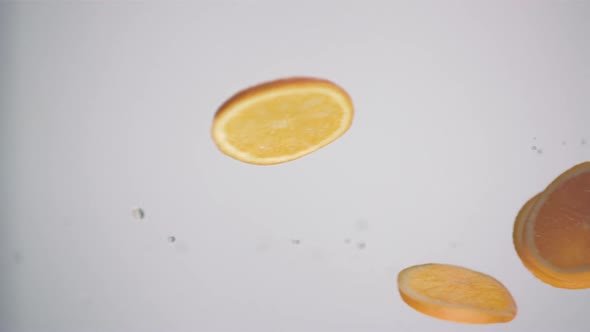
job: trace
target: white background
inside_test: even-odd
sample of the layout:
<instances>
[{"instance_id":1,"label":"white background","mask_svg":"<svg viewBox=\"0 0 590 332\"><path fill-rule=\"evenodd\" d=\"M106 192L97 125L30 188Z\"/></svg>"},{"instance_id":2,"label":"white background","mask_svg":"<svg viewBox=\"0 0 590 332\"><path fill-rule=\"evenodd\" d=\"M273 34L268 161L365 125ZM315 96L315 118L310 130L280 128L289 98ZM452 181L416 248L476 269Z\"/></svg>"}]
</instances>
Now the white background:
<instances>
[{"instance_id":1,"label":"white background","mask_svg":"<svg viewBox=\"0 0 590 332\"><path fill-rule=\"evenodd\" d=\"M355 1L317 1L73 2L2 2L0 17L0 331L582 331L590 330L590 291L560 290L538 281L523 267L512 246L512 225L519 208L565 169L590 158L590 121L590 1ZM208 134L215 109L236 91L259 82L295 75L315 76L332 80L348 90L356 106L355 120L350 130L336 142L307 157L282 165L261 167L240 163L218 152ZM450 323L421 315L401 302L396 287L396 274L405 267L430 262L458 264L495 276L512 291L520 310L512 323L477 327ZM133 219L131 212L137 205L145 210L144 220Z\"/></svg>"}]
</instances>

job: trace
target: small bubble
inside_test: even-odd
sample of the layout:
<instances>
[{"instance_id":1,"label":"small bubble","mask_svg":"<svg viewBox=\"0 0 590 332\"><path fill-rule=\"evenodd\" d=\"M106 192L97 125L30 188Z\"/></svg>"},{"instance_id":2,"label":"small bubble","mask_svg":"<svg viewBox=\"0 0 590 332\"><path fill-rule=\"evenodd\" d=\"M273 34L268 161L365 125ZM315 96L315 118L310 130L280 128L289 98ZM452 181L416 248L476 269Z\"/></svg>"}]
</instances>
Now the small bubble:
<instances>
[{"instance_id":1,"label":"small bubble","mask_svg":"<svg viewBox=\"0 0 590 332\"><path fill-rule=\"evenodd\" d=\"M134 219L136 219L140 220L144 219L145 215L145 214L142 208L137 207L132 209L132 215Z\"/></svg>"},{"instance_id":2,"label":"small bubble","mask_svg":"<svg viewBox=\"0 0 590 332\"><path fill-rule=\"evenodd\" d=\"M345 240L344 238L344 241L346 244L350 244L352 240L350 238L346 238Z\"/></svg>"},{"instance_id":3,"label":"small bubble","mask_svg":"<svg viewBox=\"0 0 590 332\"><path fill-rule=\"evenodd\" d=\"M543 150L541 149L537 149L537 153L540 154L544 153L543 152Z\"/></svg>"},{"instance_id":4,"label":"small bubble","mask_svg":"<svg viewBox=\"0 0 590 332\"><path fill-rule=\"evenodd\" d=\"M533 136L533 140L536 140L538 138L534 137Z\"/></svg>"},{"instance_id":5,"label":"small bubble","mask_svg":"<svg viewBox=\"0 0 590 332\"><path fill-rule=\"evenodd\" d=\"M566 141L562 141L561 143L562 145L566 145L568 143Z\"/></svg>"},{"instance_id":6,"label":"small bubble","mask_svg":"<svg viewBox=\"0 0 590 332\"><path fill-rule=\"evenodd\" d=\"M538 148L535 146L531 146L531 150L535 150Z\"/></svg>"},{"instance_id":7,"label":"small bubble","mask_svg":"<svg viewBox=\"0 0 590 332\"><path fill-rule=\"evenodd\" d=\"M293 245L299 245L301 242L301 240L297 239L292 239L291 242Z\"/></svg>"},{"instance_id":8,"label":"small bubble","mask_svg":"<svg viewBox=\"0 0 590 332\"><path fill-rule=\"evenodd\" d=\"M362 242L359 242L357 245L358 249L361 250L365 249L366 247L366 243Z\"/></svg>"},{"instance_id":9,"label":"small bubble","mask_svg":"<svg viewBox=\"0 0 590 332\"><path fill-rule=\"evenodd\" d=\"M176 237L174 236L169 236L168 238L168 242L170 243L174 243L176 241Z\"/></svg>"},{"instance_id":10,"label":"small bubble","mask_svg":"<svg viewBox=\"0 0 590 332\"><path fill-rule=\"evenodd\" d=\"M587 143L586 139L582 138L584 139L581 139L580 144L583 145L587 144Z\"/></svg>"}]
</instances>

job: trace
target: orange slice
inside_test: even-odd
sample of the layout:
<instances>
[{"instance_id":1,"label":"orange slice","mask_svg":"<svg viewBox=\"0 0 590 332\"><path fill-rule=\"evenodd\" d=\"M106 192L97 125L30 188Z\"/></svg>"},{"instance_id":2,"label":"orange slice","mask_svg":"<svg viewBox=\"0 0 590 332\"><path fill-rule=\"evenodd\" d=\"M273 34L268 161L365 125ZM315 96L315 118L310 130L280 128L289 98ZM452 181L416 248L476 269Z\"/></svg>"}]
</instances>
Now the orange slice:
<instances>
[{"instance_id":1,"label":"orange slice","mask_svg":"<svg viewBox=\"0 0 590 332\"><path fill-rule=\"evenodd\" d=\"M517 216L516 221L514 225L513 236L513 242L516 250L519 257L523 263L537 278L542 279L551 278L551 277L543 273L535 267L535 265L531 258L531 254L527 247L524 244L523 232L526 221L532 209L538 198L542 194L537 194L523 205Z\"/></svg>"},{"instance_id":2,"label":"orange slice","mask_svg":"<svg viewBox=\"0 0 590 332\"><path fill-rule=\"evenodd\" d=\"M501 283L492 277L482 273L458 266L442 264L425 264L410 267L401 271L398 276L398 288L404 302L419 312L436 318L460 323L477 324L487 324L509 322L516 316L517 307L511 294Z\"/></svg>"},{"instance_id":3,"label":"orange slice","mask_svg":"<svg viewBox=\"0 0 590 332\"><path fill-rule=\"evenodd\" d=\"M223 104L215 114L211 134L214 142L223 153L233 158L250 164L265 165L279 164L305 156L333 142L347 131L351 125L353 117L353 103L346 91L330 81L314 78L297 77L268 82L246 89L236 94Z\"/></svg>"},{"instance_id":4,"label":"orange slice","mask_svg":"<svg viewBox=\"0 0 590 332\"><path fill-rule=\"evenodd\" d=\"M514 228L513 239L515 248L523 264L528 269L540 280L555 287L573 289L590 288L590 161L575 166L563 173L549 185L547 189L525 204L516 219Z\"/></svg>"},{"instance_id":5,"label":"orange slice","mask_svg":"<svg viewBox=\"0 0 590 332\"><path fill-rule=\"evenodd\" d=\"M524 266L537 278L549 284L554 285L560 284L562 282L551 275L543 272L544 269L537 264L529 249L529 247L524 245L525 244L524 235L524 228L526 224L526 221L530 214L530 212L541 195L541 193L535 196L525 203L519 212L514 225L513 240L516 251Z\"/></svg>"}]
</instances>

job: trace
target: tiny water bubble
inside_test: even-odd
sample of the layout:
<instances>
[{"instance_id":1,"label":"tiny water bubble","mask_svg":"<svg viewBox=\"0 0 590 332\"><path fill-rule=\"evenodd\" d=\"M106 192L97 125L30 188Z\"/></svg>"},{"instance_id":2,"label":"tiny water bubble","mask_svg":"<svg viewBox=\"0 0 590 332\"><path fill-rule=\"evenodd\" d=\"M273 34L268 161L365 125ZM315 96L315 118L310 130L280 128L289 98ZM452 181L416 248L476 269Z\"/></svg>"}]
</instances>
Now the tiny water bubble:
<instances>
[{"instance_id":1,"label":"tiny water bubble","mask_svg":"<svg viewBox=\"0 0 590 332\"><path fill-rule=\"evenodd\" d=\"M364 242L360 242L357 244L357 248L360 250L362 250L366 248L366 243Z\"/></svg>"},{"instance_id":2,"label":"tiny water bubble","mask_svg":"<svg viewBox=\"0 0 590 332\"><path fill-rule=\"evenodd\" d=\"M345 238L344 241L345 244L350 244L352 240L349 238Z\"/></svg>"},{"instance_id":3,"label":"tiny water bubble","mask_svg":"<svg viewBox=\"0 0 590 332\"><path fill-rule=\"evenodd\" d=\"M582 138L580 142L581 145L586 145L587 143L587 142L585 138Z\"/></svg>"},{"instance_id":4,"label":"tiny water bubble","mask_svg":"<svg viewBox=\"0 0 590 332\"><path fill-rule=\"evenodd\" d=\"M132 215L134 219L140 220L144 219L145 215L145 213L143 209L138 207L136 207L132 209Z\"/></svg>"},{"instance_id":5,"label":"tiny water bubble","mask_svg":"<svg viewBox=\"0 0 590 332\"><path fill-rule=\"evenodd\" d=\"M301 240L297 239L292 239L291 242L293 245L297 245L301 244Z\"/></svg>"},{"instance_id":6,"label":"tiny water bubble","mask_svg":"<svg viewBox=\"0 0 590 332\"><path fill-rule=\"evenodd\" d=\"M535 146L531 146L531 150L535 150L538 148Z\"/></svg>"},{"instance_id":7,"label":"tiny water bubble","mask_svg":"<svg viewBox=\"0 0 590 332\"><path fill-rule=\"evenodd\" d=\"M177 242L176 241L176 237L174 236L169 236L168 238L168 242L171 243Z\"/></svg>"},{"instance_id":8,"label":"tiny water bubble","mask_svg":"<svg viewBox=\"0 0 590 332\"><path fill-rule=\"evenodd\" d=\"M540 154L544 153L543 152L543 150L541 149L537 149L537 153Z\"/></svg>"}]
</instances>

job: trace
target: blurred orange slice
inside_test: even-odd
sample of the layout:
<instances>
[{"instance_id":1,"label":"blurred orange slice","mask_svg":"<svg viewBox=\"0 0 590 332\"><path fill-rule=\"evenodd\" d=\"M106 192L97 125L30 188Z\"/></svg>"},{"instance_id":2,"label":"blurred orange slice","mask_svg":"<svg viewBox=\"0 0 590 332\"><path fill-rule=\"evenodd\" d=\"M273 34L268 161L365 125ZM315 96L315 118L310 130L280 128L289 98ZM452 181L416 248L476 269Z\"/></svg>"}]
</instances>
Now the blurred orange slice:
<instances>
[{"instance_id":1,"label":"blurred orange slice","mask_svg":"<svg viewBox=\"0 0 590 332\"><path fill-rule=\"evenodd\" d=\"M237 93L222 105L215 114L211 134L216 145L224 154L246 163L261 165L272 165L294 160L309 154L333 142L348 130L353 120L353 103L346 91L330 81L314 78L296 77L263 83Z\"/></svg>"},{"instance_id":2,"label":"blurred orange slice","mask_svg":"<svg viewBox=\"0 0 590 332\"><path fill-rule=\"evenodd\" d=\"M513 238L515 248L524 265L540 280L555 287L573 289L590 288L590 162L585 162L571 168L560 175L541 193L534 197L525 204L517 216L514 227Z\"/></svg>"},{"instance_id":3,"label":"blurred orange slice","mask_svg":"<svg viewBox=\"0 0 590 332\"><path fill-rule=\"evenodd\" d=\"M517 306L510 292L498 281L492 277L482 273L458 266L442 264L425 264L410 267L401 271L398 276L398 287L403 301L416 310L422 313L436 318L460 323L477 324L487 324L508 322L514 318L517 312Z\"/></svg>"}]
</instances>

